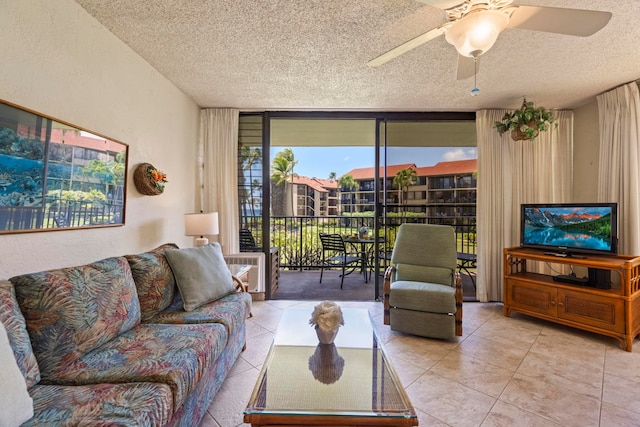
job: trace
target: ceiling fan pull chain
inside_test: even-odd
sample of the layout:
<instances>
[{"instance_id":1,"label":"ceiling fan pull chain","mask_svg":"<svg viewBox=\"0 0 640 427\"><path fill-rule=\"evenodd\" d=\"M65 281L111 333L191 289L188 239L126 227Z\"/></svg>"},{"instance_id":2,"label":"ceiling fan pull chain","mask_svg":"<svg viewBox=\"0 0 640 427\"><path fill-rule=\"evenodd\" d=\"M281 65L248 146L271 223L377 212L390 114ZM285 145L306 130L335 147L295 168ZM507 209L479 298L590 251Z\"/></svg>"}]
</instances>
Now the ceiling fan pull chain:
<instances>
[{"instance_id":1,"label":"ceiling fan pull chain","mask_svg":"<svg viewBox=\"0 0 640 427\"><path fill-rule=\"evenodd\" d=\"M475 88L471 89L471 96L475 97L475 96L479 95L480 91L480 90L477 86L477 57L474 57L474 87Z\"/></svg>"}]
</instances>

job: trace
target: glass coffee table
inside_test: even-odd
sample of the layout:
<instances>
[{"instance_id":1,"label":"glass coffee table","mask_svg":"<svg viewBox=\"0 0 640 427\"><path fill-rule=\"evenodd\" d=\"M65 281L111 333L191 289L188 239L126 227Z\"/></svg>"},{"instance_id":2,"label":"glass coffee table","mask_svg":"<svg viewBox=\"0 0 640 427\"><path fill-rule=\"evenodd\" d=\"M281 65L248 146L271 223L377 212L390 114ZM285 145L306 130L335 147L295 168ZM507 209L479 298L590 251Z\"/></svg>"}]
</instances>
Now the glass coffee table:
<instances>
[{"instance_id":1,"label":"glass coffee table","mask_svg":"<svg viewBox=\"0 0 640 427\"><path fill-rule=\"evenodd\" d=\"M336 426L417 426L418 421L415 411L384 351L375 334L368 311L364 309L342 308L345 324L341 327L333 344L319 344L315 331L308 323L313 307L300 308L289 308L284 311L273 341L244 414L244 422L255 426L309 426L313 425Z\"/></svg>"}]
</instances>

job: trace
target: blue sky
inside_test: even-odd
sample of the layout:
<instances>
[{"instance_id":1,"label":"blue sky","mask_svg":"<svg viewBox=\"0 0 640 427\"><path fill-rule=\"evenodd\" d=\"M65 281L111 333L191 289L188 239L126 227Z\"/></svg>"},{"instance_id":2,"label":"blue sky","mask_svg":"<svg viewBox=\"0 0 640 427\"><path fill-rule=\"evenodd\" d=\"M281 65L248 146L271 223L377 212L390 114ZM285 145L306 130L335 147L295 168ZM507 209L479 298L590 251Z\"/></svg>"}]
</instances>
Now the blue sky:
<instances>
[{"instance_id":1,"label":"blue sky","mask_svg":"<svg viewBox=\"0 0 640 427\"><path fill-rule=\"evenodd\" d=\"M373 147L290 147L294 153L294 157L297 162L294 172L301 176L324 178L328 178L330 172L336 172L338 177L356 168L370 167L374 165L375 155ZM434 165L439 162L469 159L477 158L477 151L475 147L388 147L388 164L395 164L414 163L419 167ZM281 151L286 147L271 147L271 159L277 152Z\"/></svg>"}]
</instances>

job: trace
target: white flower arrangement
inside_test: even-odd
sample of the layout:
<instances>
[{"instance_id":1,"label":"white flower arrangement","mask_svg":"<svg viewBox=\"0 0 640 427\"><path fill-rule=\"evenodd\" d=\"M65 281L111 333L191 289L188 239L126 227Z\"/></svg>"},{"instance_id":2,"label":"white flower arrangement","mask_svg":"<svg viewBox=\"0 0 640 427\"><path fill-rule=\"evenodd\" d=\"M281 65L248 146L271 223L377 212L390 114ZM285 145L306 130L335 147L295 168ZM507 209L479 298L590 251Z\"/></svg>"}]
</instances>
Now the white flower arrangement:
<instances>
[{"instance_id":1,"label":"white flower arrangement","mask_svg":"<svg viewBox=\"0 0 640 427\"><path fill-rule=\"evenodd\" d=\"M333 302L325 301L315 306L309 324L323 330L328 331L335 330L344 324L343 314L339 305Z\"/></svg>"}]
</instances>

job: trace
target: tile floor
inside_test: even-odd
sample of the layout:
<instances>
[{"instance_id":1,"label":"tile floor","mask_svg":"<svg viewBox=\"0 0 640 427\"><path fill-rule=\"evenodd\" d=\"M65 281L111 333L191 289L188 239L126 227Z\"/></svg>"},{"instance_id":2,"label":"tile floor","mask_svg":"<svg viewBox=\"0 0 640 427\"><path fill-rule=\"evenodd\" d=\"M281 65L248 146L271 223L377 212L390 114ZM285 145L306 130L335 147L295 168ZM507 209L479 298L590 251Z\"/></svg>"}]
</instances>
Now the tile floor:
<instances>
[{"instance_id":1,"label":"tile floor","mask_svg":"<svg viewBox=\"0 0 640 427\"><path fill-rule=\"evenodd\" d=\"M640 407L637 396L640 391L640 342L635 341L633 353L621 350L616 340L516 314L506 319L501 303L464 303L463 336L452 342L415 337L390 331L383 323L382 302L340 302L344 305L369 309L380 337L418 414L420 426L467 426L500 427L524 426L541 427L640 426ZM243 412L276 329L283 309L289 306L313 306L318 302L271 300L253 303L253 317L247 322L247 348L240 356L204 418L201 427L222 427L243 426Z\"/></svg>"}]
</instances>

